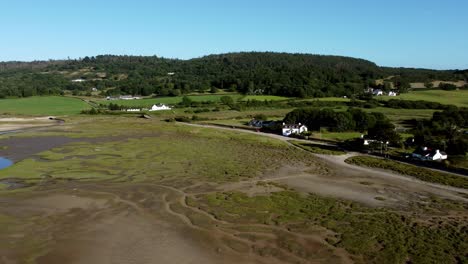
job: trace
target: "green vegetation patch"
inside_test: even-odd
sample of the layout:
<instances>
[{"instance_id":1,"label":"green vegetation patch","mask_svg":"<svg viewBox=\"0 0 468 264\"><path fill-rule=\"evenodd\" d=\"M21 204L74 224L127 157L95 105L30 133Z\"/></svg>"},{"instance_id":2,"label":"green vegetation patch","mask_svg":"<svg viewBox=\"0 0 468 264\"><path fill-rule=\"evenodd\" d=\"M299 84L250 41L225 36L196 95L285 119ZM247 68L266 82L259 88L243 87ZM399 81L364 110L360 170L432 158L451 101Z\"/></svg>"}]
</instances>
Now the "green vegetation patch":
<instances>
[{"instance_id":1,"label":"green vegetation patch","mask_svg":"<svg viewBox=\"0 0 468 264\"><path fill-rule=\"evenodd\" d=\"M242 101L252 100L265 101L278 101L292 99L287 97L270 95L249 95L242 98Z\"/></svg>"},{"instance_id":2,"label":"green vegetation patch","mask_svg":"<svg viewBox=\"0 0 468 264\"><path fill-rule=\"evenodd\" d=\"M292 140L294 141L288 141L292 144L305 150L316 154L335 155L343 155L347 153L343 151L334 146L330 146L317 144L311 143L307 143L300 141L296 141Z\"/></svg>"},{"instance_id":3,"label":"green vegetation patch","mask_svg":"<svg viewBox=\"0 0 468 264\"><path fill-rule=\"evenodd\" d=\"M32 97L11 99L0 99L0 114L25 115L41 116L48 115L70 115L79 114L83 110L90 109L91 107L83 101L79 99L67 97L51 96L39 97L41 96L36 96Z\"/></svg>"},{"instance_id":4,"label":"green vegetation patch","mask_svg":"<svg viewBox=\"0 0 468 264\"><path fill-rule=\"evenodd\" d=\"M80 142L75 142L37 154L31 158L23 160L6 169L0 171L0 178L14 178L25 179L29 182L58 179L77 179L94 181L101 180L132 181L156 181L174 179L185 181L194 180L205 180L215 182L237 181L243 178L251 178L270 170L274 170L285 164L295 164L305 162L313 162L313 157L306 157L284 142L266 137L206 128L191 127L178 124L137 119L105 117L84 121L64 134L95 136L100 137L82 137ZM60 135L59 131L54 134Z\"/></svg>"},{"instance_id":5,"label":"green vegetation patch","mask_svg":"<svg viewBox=\"0 0 468 264\"><path fill-rule=\"evenodd\" d=\"M440 226L436 228L414 221L410 218L388 210L367 208L354 203L314 195L302 196L296 192L289 191L275 192L268 196L257 196L251 197L239 192L216 193L201 195L194 199L189 200L190 205L199 207L214 215L217 219L238 223L276 225L287 227L291 225L304 231L311 226L321 226L333 231L337 235L328 237L326 241L335 246L344 248L355 256L356 263L463 263L468 261L466 254L468 246L466 239L466 224L457 224Z\"/></svg>"},{"instance_id":6,"label":"green vegetation patch","mask_svg":"<svg viewBox=\"0 0 468 264\"><path fill-rule=\"evenodd\" d=\"M412 165L402 163L390 160L373 157L363 156L357 156L346 159L345 162L356 165L361 166L391 170L396 172L402 174L414 177L424 181L447 185L460 188L468 188L468 178L447 173L432 170Z\"/></svg>"}]
</instances>

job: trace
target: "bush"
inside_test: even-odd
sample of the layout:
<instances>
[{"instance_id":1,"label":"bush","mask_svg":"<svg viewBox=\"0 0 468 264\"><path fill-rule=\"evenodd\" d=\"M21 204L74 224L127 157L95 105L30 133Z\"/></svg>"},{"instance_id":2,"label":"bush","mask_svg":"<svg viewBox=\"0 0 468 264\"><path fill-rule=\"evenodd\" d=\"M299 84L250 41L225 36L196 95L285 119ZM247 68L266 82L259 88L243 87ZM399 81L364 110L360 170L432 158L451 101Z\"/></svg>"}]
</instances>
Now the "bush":
<instances>
[{"instance_id":1,"label":"bush","mask_svg":"<svg viewBox=\"0 0 468 264\"><path fill-rule=\"evenodd\" d=\"M453 84L447 83L440 83L438 87L443 90L449 91L456 90L457 88L457 86Z\"/></svg>"},{"instance_id":2,"label":"bush","mask_svg":"<svg viewBox=\"0 0 468 264\"><path fill-rule=\"evenodd\" d=\"M191 122L191 119L185 116L181 116L173 118L176 120L174 121L181 122Z\"/></svg>"}]
</instances>

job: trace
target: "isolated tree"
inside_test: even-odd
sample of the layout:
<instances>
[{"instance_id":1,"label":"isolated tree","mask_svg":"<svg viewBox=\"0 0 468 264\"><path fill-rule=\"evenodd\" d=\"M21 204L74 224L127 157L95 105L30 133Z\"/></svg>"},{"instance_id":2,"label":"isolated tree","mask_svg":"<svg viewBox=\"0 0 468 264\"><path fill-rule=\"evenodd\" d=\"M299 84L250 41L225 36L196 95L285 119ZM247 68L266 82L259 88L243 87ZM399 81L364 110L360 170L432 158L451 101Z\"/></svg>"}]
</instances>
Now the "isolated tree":
<instances>
[{"instance_id":1,"label":"isolated tree","mask_svg":"<svg viewBox=\"0 0 468 264\"><path fill-rule=\"evenodd\" d=\"M191 106L193 101L188 97L186 96L185 95L182 99L182 100L181 104L186 107L190 107Z\"/></svg>"},{"instance_id":2,"label":"isolated tree","mask_svg":"<svg viewBox=\"0 0 468 264\"><path fill-rule=\"evenodd\" d=\"M220 99L221 103L225 104L226 105L230 106L234 104L234 99L230 96L222 96Z\"/></svg>"},{"instance_id":3,"label":"isolated tree","mask_svg":"<svg viewBox=\"0 0 468 264\"><path fill-rule=\"evenodd\" d=\"M434 84L430 81L424 83L425 88L426 88L430 89L434 87Z\"/></svg>"},{"instance_id":4,"label":"isolated tree","mask_svg":"<svg viewBox=\"0 0 468 264\"><path fill-rule=\"evenodd\" d=\"M373 139L385 142L398 143L402 140L401 139L400 135L395 131L395 126L390 122L386 120L377 120L377 121L374 126L368 129L368 136Z\"/></svg>"}]
</instances>

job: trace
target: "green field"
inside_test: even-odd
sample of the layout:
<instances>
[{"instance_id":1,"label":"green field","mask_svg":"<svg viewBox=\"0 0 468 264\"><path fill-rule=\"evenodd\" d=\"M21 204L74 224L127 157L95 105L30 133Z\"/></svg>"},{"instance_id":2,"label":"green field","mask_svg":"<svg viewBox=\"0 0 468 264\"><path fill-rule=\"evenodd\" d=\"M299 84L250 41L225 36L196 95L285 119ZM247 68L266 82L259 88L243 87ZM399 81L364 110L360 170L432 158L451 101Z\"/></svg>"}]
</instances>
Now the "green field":
<instances>
[{"instance_id":1,"label":"green field","mask_svg":"<svg viewBox=\"0 0 468 264\"><path fill-rule=\"evenodd\" d=\"M317 131L313 131L312 137L311 138L328 140L337 141L342 141L350 139L358 138L363 134L360 132L323 132L321 133Z\"/></svg>"},{"instance_id":2,"label":"green field","mask_svg":"<svg viewBox=\"0 0 468 264\"><path fill-rule=\"evenodd\" d=\"M242 98L242 101L253 100L266 101L264 100L273 101L278 101L292 99L294 98L283 97L281 96L265 95L249 95Z\"/></svg>"},{"instance_id":3,"label":"green field","mask_svg":"<svg viewBox=\"0 0 468 264\"><path fill-rule=\"evenodd\" d=\"M388 117L391 121L396 122L413 119L430 119L436 110L430 109L400 109L381 107L375 107L377 108L363 109L363 110L370 113L373 112L377 112L382 113Z\"/></svg>"},{"instance_id":4,"label":"green field","mask_svg":"<svg viewBox=\"0 0 468 264\"><path fill-rule=\"evenodd\" d=\"M449 91L439 90L429 90L425 91L414 91L407 93L402 94L396 97L392 97L386 96L378 97L384 100L394 99L415 100L420 100L438 102L444 104L455 105L461 107L468 107L468 90Z\"/></svg>"},{"instance_id":5,"label":"green field","mask_svg":"<svg viewBox=\"0 0 468 264\"><path fill-rule=\"evenodd\" d=\"M325 97L321 98L318 98L306 99L306 101L327 101L344 102L349 102L350 100L349 98L337 97Z\"/></svg>"},{"instance_id":6,"label":"green field","mask_svg":"<svg viewBox=\"0 0 468 264\"><path fill-rule=\"evenodd\" d=\"M47 97L32 97L13 99L0 99L0 114L25 115L68 115L79 114L82 110L91 108L88 104L79 99L66 97L49 96Z\"/></svg>"},{"instance_id":7,"label":"green field","mask_svg":"<svg viewBox=\"0 0 468 264\"><path fill-rule=\"evenodd\" d=\"M96 101L97 103L108 104L112 103L120 105L128 106L143 107L150 107L154 104L165 104L174 105L182 102L182 98L185 96L178 96L176 97L165 97L145 99L133 100L104 100ZM191 96L186 96L195 102L219 102L221 97L225 96L227 95L195 95ZM232 94L231 97L235 100L241 99L243 95L236 94Z\"/></svg>"}]
</instances>

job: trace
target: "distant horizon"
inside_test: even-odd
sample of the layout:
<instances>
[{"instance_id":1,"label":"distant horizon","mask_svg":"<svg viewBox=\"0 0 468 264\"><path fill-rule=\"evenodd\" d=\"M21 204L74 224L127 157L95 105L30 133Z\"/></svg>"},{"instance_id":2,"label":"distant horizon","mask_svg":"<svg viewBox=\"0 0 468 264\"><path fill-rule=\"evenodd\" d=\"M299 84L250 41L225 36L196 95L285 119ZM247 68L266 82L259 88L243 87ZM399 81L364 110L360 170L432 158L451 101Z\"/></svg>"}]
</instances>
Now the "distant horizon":
<instances>
[{"instance_id":1,"label":"distant horizon","mask_svg":"<svg viewBox=\"0 0 468 264\"><path fill-rule=\"evenodd\" d=\"M386 0L379 1L367 0L332 0L322 1L292 0L287 2L279 0L245 0L229 1L201 0L197 1L177 0L170 1L154 0L103 0L99 1L83 0L78 4L59 0L19 0L15 1L0 1L0 22L3 26L0 47L0 61L26 61L77 58L99 54L121 54L149 56L154 54L167 58L190 59L212 54L242 51L265 51L316 54L326 54L366 59L384 67L398 67L446 70L468 68L468 35L466 31L465 12L468 8L468 2L455 0L428 0L424 1Z\"/></svg>"},{"instance_id":2,"label":"distant horizon","mask_svg":"<svg viewBox=\"0 0 468 264\"><path fill-rule=\"evenodd\" d=\"M44 59L22 60L2 60L0 57L0 63L16 62L25 63L39 62L58 61L77 60L84 59L85 57L110 56L119 56L142 57L157 57L167 59L180 60L184 61L193 59L202 58L207 56L228 54L235 53L277 53L298 54L309 55L326 56L349 57L347 58L362 59L374 63L379 67L399 68L416 69L439 70L446 71L455 70L468 70L468 66L465 68L429 68L425 67L403 66L394 66L382 65L374 61L364 58L350 56L346 55L334 54L325 54L311 53L297 52L275 51L231 51L229 52L213 53L187 58L182 58L162 56L158 54L140 55L142 54L116 54L108 53L92 55L87 55L78 57L74 57L68 56L65 58L50 58Z\"/></svg>"}]
</instances>

